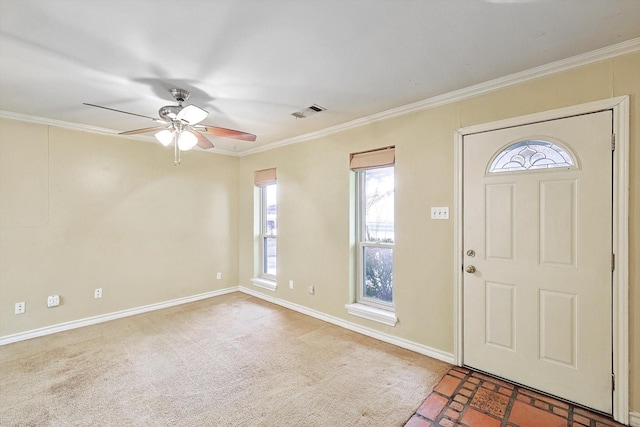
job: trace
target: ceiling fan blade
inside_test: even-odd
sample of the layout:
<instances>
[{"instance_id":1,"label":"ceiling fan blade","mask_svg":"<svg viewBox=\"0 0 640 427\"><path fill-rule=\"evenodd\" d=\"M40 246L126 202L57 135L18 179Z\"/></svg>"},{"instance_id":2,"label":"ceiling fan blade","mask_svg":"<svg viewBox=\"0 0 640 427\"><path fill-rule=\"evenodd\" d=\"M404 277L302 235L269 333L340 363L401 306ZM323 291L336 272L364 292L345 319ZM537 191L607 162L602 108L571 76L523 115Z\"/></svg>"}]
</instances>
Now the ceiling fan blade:
<instances>
[{"instance_id":1,"label":"ceiling fan blade","mask_svg":"<svg viewBox=\"0 0 640 427\"><path fill-rule=\"evenodd\" d=\"M207 125L201 125L196 128L198 131L217 136L235 139L253 142L257 139L256 135L240 131L224 128Z\"/></svg>"},{"instance_id":2,"label":"ceiling fan blade","mask_svg":"<svg viewBox=\"0 0 640 427\"><path fill-rule=\"evenodd\" d=\"M198 140L197 144L199 148L205 149L209 149L214 148L214 147L213 143L206 138L203 134L198 131L192 128L191 132L196 136Z\"/></svg>"},{"instance_id":3,"label":"ceiling fan blade","mask_svg":"<svg viewBox=\"0 0 640 427\"><path fill-rule=\"evenodd\" d=\"M138 129L119 133L119 135L133 135L137 134L148 133L165 129L167 129L167 126L156 126L154 127L153 127Z\"/></svg>"},{"instance_id":4,"label":"ceiling fan blade","mask_svg":"<svg viewBox=\"0 0 640 427\"><path fill-rule=\"evenodd\" d=\"M208 112L201 108L194 105L188 105L179 111L176 118L181 121L188 123L186 124L194 125L201 122L203 120L208 116Z\"/></svg>"},{"instance_id":5,"label":"ceiling fan blade","mask_svg":"<svg viewBox=\"0 0 640 427\"><path fill-rule=\"evenodd\" d=\"M112 108L98 105L89 103L83 103L83 105L91 106L93 107L100 108L112 111L131 115L145 118L161 123L167 123L162 120L155 118L135 113L127 112L125 111Z\"/></svg>"}]
</instances>

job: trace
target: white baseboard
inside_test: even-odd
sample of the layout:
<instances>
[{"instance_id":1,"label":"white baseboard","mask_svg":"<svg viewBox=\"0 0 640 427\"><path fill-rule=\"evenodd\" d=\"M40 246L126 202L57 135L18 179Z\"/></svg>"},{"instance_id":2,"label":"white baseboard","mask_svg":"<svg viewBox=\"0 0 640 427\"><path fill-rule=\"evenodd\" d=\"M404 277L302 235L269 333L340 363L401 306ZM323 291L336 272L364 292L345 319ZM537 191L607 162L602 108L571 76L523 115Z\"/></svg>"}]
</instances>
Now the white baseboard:
<instances>
[{"instance_id":1,"label":"white baseboard","mask_svg":"<svg viewBox=\"0 0 640 427\"><path fill-rule=\"evenodd\" d=\"M453 354L436 349L408 340L391 335L338 318L300 305L264 294L242 286L240 286L239 291L301 313L353 331L421 354L452 364L454 364L454 358Z\"/></svg>"},{"instance_id":2,"label":"white baseboard","mask_svg":"<svg viewBox=\"0 0 640 427\"><path fill-rule=\"evenodd\" d=\"M454 364L454 358L452 354L401 338L384 333L293 303L277 298L240 286L236 286L206 293L119 311L49 326L15 334L0 337L0 346L29 339L43 336L87 326L175 306L239 291L327 322L382 341L449 363Z\"/></svg>"},{"instance_id":3,"label":"white baseboard","mask_svg":"<svg viewBox=\"0 0 640 427\"><path fill-rule=\"evenodd\" d=\"M634 427L640 427L640 412L629 411L629 426Z\"/></svg>"},{"instance_id":4,"label":"white baseboard","mask_svg":"<svg viewBox=\"0 0 640 427\"><path fill-rule=\"evenodd\" d=\"M19 333L0 337L0 346L33 338L43 336L109 321L175 306L222 295L238 291L238 287L232 287L220 290L204 293L159 303L152 304L97 316L77 320L54 325Z\"/></svg>"}]
</instances>

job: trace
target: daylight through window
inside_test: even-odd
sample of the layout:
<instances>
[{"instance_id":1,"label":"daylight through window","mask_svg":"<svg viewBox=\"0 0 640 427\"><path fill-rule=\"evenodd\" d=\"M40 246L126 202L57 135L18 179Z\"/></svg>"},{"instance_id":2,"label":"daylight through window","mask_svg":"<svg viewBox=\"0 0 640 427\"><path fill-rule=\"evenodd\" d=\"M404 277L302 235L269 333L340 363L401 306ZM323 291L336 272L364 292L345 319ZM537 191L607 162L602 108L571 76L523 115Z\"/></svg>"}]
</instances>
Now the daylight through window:
<instances>
[{"instance_id":1,"label":"daylight through window","mask_svg":"<svg viewBox=\"0 0 640 427\"><path fill-rule=\"evenodd\" d=\"M262 273L265 277L269 277L275 279L276 273L276 259L277 237L277 184L272 184L267 186L261 187L261 219L262 237Z\"/></svg>"},{"instance_id":2,"label":"daylight through window","mask_svg":"<svg viewBox=\"0 0 640 427\"><path fill-rule=\"evenodd\" d=\"M277 188L276 169L268 169L255 172L254 181L260 192L260 207L259 211L260 231L260 276L266 279L275 281L277 268Z\"/></svg>"}]
</instances>

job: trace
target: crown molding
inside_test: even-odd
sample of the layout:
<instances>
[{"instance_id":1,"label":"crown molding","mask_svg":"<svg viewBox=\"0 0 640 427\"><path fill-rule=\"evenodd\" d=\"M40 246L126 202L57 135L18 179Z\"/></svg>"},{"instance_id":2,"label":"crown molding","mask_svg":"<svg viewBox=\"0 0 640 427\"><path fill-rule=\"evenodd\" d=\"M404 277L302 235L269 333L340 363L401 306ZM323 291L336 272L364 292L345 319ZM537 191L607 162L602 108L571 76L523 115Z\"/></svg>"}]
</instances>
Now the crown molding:
<instances>
[{"instance_id":1,"label":"crown molding","mask_svg":"<svg viewBox=\"0 0 640 427\"><path fill-rule=\"evenodd\" d=\"M539 78L553 74L569 70L640 50L640 38L635 38L630 40L575 56L509 75L429 98L368 116L318 131L283 140L242 152L237 154L242 157L288 145L315 139L335 133L355 128L379 121L401 116L424 110L441 106Z\"/></svg>"},{"instance_id":2,"label":"crown molding","mask_svg":"<svg viewBox=\"0 0 640 427\"><path fill-rule=\"evenodd\" d=\"M104 128L81 124L37 116L18 113L4 110L0 110L0 118L15 120L26 122L51 126L94 133L104 134L116 136L119 134L116 131Z\"/></svg>"},{"instance_id":3,"label":"crown molding","mask_svg":"<svg viewBox=\"0 0 640 427\"><path fill-rule=\"evenodd\" d=\"M97 134L109 135L121 138L133 139L153 143L158 143L153 137L142 135L120 135L118 131L110 129L70 122L30 115L12 112L4 110L0 110L0 118L15 120L32 123L68 129L78 131L82 131ZM203 150L195 146L193 150L226 155L237 156L238 153L231 151L214 148L214 149Z\"/></svg>"},{"instance_id":4,"label":"crown molding","mask_svg":"<svg viewBox=\"0 0 640 427\"><path fill-rule=\"evenodd\" d=\"M569 70L640 50L640 37L613 45L516 73L422 100L317 131L267 144L241 152L217 149L207 150L214 153L238 157L251 155L289 145L316 139L336 133L373 123L452 103L549 75ZM94 133L104 134L153 142L150 137L140 136L126 136L118 135L117 131L103 128L0 110L0 118L4 118L23 121Z\"/></svg>"}]
</instances>

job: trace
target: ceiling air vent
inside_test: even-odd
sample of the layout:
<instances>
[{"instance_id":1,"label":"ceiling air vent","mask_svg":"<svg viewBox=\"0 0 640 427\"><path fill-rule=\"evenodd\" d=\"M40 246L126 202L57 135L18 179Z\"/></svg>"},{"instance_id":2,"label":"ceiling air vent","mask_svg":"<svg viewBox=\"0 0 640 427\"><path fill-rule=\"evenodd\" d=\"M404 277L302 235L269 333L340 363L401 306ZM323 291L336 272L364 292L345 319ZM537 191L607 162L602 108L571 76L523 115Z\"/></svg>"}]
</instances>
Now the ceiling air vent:
<instances>
[{"instance_id":1,"label":"ceiling air vent","mask_svg":"<svg viewBox=\"0 0 640 427\"><path fill-rule=\"evenodd\" d=\"M299 111L292 113L292 117L293 116L300 119L309 117L310 116L326 110L327 109L316 104L311 105L311 106Z\"/></svg>"}]
</instances>

